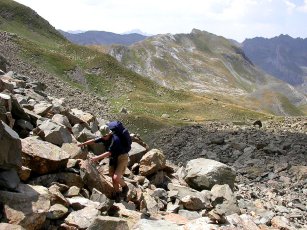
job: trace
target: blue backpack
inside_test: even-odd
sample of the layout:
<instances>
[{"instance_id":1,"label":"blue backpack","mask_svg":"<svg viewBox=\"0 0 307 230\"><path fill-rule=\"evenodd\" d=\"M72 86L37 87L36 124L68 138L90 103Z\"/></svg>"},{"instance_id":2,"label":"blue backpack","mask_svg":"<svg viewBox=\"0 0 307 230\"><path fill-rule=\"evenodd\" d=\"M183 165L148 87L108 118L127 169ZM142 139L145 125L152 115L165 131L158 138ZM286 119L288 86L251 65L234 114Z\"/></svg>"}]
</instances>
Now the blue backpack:
<instances>
[{"instance_id":1,"label":"blue backpack","mask_svg":"<svg viewBox=\"0 0 307 230\"><path fill-rule=\"evenodd\" d=\"M120 121L113 121L107 124L110 130L114 133L119 137L121 142L127 153L131 150L132 140L129 132L123 125Z\"/></svg>"}]
</instances>

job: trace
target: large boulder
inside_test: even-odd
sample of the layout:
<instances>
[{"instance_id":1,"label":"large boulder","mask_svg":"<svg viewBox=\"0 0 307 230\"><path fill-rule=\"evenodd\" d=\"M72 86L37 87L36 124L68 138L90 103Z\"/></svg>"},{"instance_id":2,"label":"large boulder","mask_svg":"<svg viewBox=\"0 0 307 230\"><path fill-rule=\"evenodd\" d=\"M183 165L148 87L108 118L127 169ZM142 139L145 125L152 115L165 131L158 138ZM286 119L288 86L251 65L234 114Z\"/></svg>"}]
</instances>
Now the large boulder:
<instances>
[{"instance_id":1,"label":"large boulder","mask_svg":"<svg viewBox=\"0 0 307 230\"><path fill-rule=\"evenodd\" d=\"M0 202L4 203L3 211L9 223L19 225L26 229L42 229L44 223L46 219L47 214L50 207L49 193L47 188L40 186L31 186L23 184L20 184L18 188L18 192L0 191Z\"/></svg>"},{"instance_id":2,"label":"large boulder","mask_svg":"<svg viewBox=\"0 0 307 230\"><path fill-rule=\"evenodd\" d=\"M198 158L188 162L186 168L186 175L184 179L191 187L197 190L209 190L216 184L228 184L232 189L235 181L236 174L234 170L230 167L222 163L213 160L202 158Z\"/></svg>"},{"instance_id":3,"label":"large boulder","mask_svg":"<svg viewBox=\"0 0 307 230\"><path fill-rule=\"evenodd\" d=\"M57 146L47 142L36 139L32 137L27 137L29 138L22 139L22 147L23 165L28 167L32 169L32 172L39 174L45 174L58 171L65 168L69 159L70 155Z\"/></svg>"},{"instance_id":4,"label":"large boulder","mask_svg":"<svg viewBox=\"0 0 307 230\"><path fill-rule=\"evenodd\" d=\"M140 161L140 168L139 170L141 175L143 176L147 176L155 173L160 170L163 170L165 167L166 163L166 159L164 155L161 150L156 149L152 149L143 156Z\"/></svg>"}]
</instances>

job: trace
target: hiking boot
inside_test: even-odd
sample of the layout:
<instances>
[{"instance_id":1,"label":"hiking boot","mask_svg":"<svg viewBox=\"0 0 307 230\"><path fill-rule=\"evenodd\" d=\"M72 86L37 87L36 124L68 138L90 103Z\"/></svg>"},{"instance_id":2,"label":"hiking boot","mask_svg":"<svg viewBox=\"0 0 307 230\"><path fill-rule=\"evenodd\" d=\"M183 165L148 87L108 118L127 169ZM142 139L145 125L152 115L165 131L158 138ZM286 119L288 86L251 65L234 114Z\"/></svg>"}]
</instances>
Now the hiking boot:
<instances>
[{"instance_id":1,"label":"hiking boot","mask_svg":"<svg viewBox=\"0 0 307 230\"><path fill-rule=\"evenodd\" d=\"M126 199L129 191L129 187L127 185L123 187L122 188L122 196L125 200Z\"/></svg>"},{"instance_id":2,"label":"hiking boot","mask_svg":"<svg viewBox=\"0 0 307 230\"><path fill-rule=\"evenodd\" d=\"M120 192L116 192L113 194L113 198L115 201L115 203L120 203L121 201L121 193Z\"/></svg>"}]
</instances>

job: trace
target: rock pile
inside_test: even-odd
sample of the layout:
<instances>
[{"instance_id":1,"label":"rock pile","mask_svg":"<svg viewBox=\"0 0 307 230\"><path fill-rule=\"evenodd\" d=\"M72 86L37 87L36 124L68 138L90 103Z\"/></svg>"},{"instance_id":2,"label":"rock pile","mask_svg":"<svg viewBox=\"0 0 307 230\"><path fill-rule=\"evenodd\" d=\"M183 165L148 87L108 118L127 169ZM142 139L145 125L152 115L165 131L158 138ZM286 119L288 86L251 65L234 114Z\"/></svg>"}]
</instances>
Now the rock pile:
<instances>
[{"instance_id":1,"label":"rock pile","mask_svg":"<svg viewBox=\"0 0 307 230\"><path fill-rule=\"evenodd\" d=\"M180 165L184 165L191 160L197 158L202 157L218 161L231 166L235 171L237 176L234 189L241 213L252 215L254 222L258 225L273 225L274 222L280 221L286 226L285 229L291 228L295 229L306 228L307 194L307 117L286 117L284 118L274 119L262 122L262 127L253 125L253 122L245 123L208 122L204 124L166 130L157 134L152 139L152 147L160 147L166 155L166 158Z\"/></svg>"},{"instance_id":2,"label":"rock pile","mask_svg":"<svg viewBox=\"0 0 307 230\"><path fill-rule=\"evenodd\" d=\"M0 228L33 229L181 229L294 229L307 227L304 214L306 207L305 199L301 194L306 193L306 168L302 165L271 165L269 173L253 171L249 168L256 163L255 150L249 146L244 147L239 157L245 155L240 161L230 161L228 165L206 156L206 158L196 157L189 161L185 167L178 167L167 160L161 148L150 148L136 135L132 135L133 141L132 149L129 153L129 166L124 175L129 187L127 198L119 203L114 203L112 196L113 190L106 160L97 165L88 160L88 156L104 152L104 146L99 144L91 145L89 149L79 149L76 143L85 141L100 135L99 128L107 124L105 120L78 109L71 109L65 104L65 100L47 96L44 84L31 81L29 77L10 72L0 76L0 209ZM267 145L257 150L266 148L270 155L279 156L286 151L302 151L302 145L297 144L283 147ZM230 145L228 139L220 137L211 140L211 145L222 147L227 154L226 143ZM289 193L279 189L281 185L288 186L293 193ZM289 177L284 171L290 166L294 177ZM238 163L242 166L238 171L233 170ZM288 199L281 199L280 194L286 195ZM266 184L260 183L266 178ZM250 179L247 175L254 175Z\"/></svg>"}]
</instances>

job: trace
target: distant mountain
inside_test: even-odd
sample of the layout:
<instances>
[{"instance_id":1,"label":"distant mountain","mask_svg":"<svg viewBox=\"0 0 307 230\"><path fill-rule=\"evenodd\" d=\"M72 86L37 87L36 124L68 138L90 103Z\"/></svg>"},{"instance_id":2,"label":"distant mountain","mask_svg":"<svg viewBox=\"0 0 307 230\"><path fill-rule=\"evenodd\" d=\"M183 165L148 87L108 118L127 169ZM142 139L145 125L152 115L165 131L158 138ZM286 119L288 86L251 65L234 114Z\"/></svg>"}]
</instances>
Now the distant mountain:
<instances>
[{"instance_id":1,"label":"distant mountain","mask_svg":"<svg viewBox=\"0 0 307 230\"><path fill-rule=\"evenodd\" d=\"M80 33L70 33L63 31L58 31L69 40L74 43L76 44L83 45L109 45L113 44L130 45L137 42L141 41L147 38L147 36L135 33L127 34L118 34L110 32L100 31L88 31Z\"/></svg>"},{"instance_id":2,"label":"distant mountain","mask_svg":"<svg viewBox=\"0 0 307 230\"><path fill-rule=\"evenodd\" d=\"M245 104L244 99L249 98L257 108L264 107L278 114L287 114L284 104L298 106L306 103L306 97L298 92L289 85L265 73L255 66L244 53L242 49L233 42L223 37L219 36L203 31L195 29L189 34L166 34L153 36L145 40L132 45L128 47L116 45L110 48L109 53L119 61L132 70L157 82L162 85L172 89L181 89L201 93L205 93L222 95L228 98L237 98L233 100Z\"/></svg>"},{"instance_id":3,"label":"distant mountain","mask_svg":"<svg viewBox=\"0 0 307 230\"><path fill-rule=\"evenodd\" d=\"M258 37L251 39L247 39L243 42L242 47L244 51L247 56L252 62L260 67L268 73L294 86L302 86L304 83L307 84L307 39L296 38L295 39L287 35L280 35L280 36L269 39ZM305 89L305 93L307 93L307 89Z\"/></svg>"},{"instance_id":4,"label":"distant mountain","mask_svg":"<svg viewBox=\"0 0 307 230\"><path fill-rule=\"evenodd\" d=\"M65 32L72 34L77 34L87 32L83 30L70 30ZM63 30L63 32L64 32L64 31Z\"/></svg>"},{"instance_id":5,"label":"distant mountain","mask_svg":"<svg viewBox=\"0 0 307 230\"><path fill-rule=\"evenodd\" d=\"M135 34L133 33L139 34L145 36L149 37L147 36L154 36L151 34L149 34L142 31L138 29L132 29L134 30L127 31L123 33L120 33L124 35L125 34Z\"/></svg>"}]
</instances>

